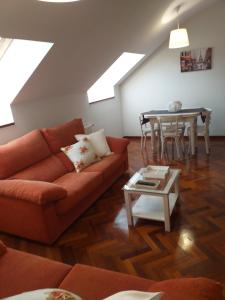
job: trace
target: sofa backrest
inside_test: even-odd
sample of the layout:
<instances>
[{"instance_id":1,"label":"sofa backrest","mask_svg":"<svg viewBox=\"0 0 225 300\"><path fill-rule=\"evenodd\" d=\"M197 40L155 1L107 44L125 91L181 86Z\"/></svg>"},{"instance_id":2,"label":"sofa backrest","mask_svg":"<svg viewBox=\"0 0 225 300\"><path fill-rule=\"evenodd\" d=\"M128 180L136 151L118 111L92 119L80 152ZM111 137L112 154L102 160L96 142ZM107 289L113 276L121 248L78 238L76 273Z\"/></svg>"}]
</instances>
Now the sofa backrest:
<instances>
[{"instance_id":1,"label":"sofa backrest","mask_svg":"<svg viewBox=\"0 0 225 300\"><path fill-rule=\"evenodd\" d=\"M0 179L10 178L11 179L19 179L52 181L69 171L73 171L74 167L70 160L66 156L65 154L60 151L60 148L75 143L75 135L84 133L84 127L81 119L74 119L74 120L53 128L47 128L39 130L35 130L0 147Z\"/></svg>"},{"instance_id":2,"label":"sofa backrest","mask_svg":"<svg viewBox=\"0 0 225 300\"><path fill-rule=\"evenodd\" d=\"M73 144L77 141L76 140L74 136L77 134L83 134L84 132L84 127L82 121L82 119L75 119L73 120L53 128L47 128L41 129L41 131L49 146L49 147L54 154L61 152L60 148L63 147Z\"/></svg>"},{"instance_id":3,"label":"sofa backrest","mask_svg":"<svg viewBox=\"0 0 225 300\"><path fill-rule=\"evenodd\" d=\"M66 169L62 163L57 157L52 154L47 144L40 131L41 130L35 130L4 145L0 146L0 179L10 178L11 179L21 179L34 180L53 181L60 176L66 173Z\"/></svg>"},{"instance_id":4,"label":"sofa backrest","mask_svg":"<svg viewBox=\"0 0 225 300\"><path fill-rule=\"evenodd\" d=\"M51 153L47 144L43 138L39 130L35 130L31 132L4 145L0 145L0 179L3 179L9 177L18 172L46 158L50 156Z\"/></svg>"},{"instance_id":5,"label":"sofa backrest","mask_svg":"<svg viewBox=\"0 0 225 300\"><path fill-rule=\"evenodd\" d=\"M78 134L83 134L84 132L84 128L83 124L82 119L75 119L73 120L53 128L47 128L41 129L41 131L52 152L57 156L64 165L69 172L73 171L74 167L72 163L67 157L59 148L64 147L75 143L76 142L75 135Z\"/></svg>"},{"instance_id":6,"label":"sofa backrest","mask_svg":"<svg viewBox=\"0 0 225 300\"><path fill-rule=\"evenodd\" d=\"M39 162L34 164L23 170L16 173L12 176L11 175L10 179L17 179L34 180L50 182L52 182L63 175L67 172L67 170L60 160L60 159L55 156L56 155L51 155L51 156Z\"/></svg>"}]
</instances>

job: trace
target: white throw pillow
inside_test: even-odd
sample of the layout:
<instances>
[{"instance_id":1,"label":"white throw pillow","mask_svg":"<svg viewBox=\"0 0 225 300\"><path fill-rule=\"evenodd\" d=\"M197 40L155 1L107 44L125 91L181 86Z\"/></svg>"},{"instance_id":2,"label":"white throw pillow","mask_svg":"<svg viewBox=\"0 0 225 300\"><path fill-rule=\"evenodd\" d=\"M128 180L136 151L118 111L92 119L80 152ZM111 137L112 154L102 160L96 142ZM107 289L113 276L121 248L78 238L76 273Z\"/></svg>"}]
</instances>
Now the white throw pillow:
<instances>
[{"instance_id":1,"label":"white throw pillow","mask_svg":"<svg viewBox=\"0 0 225 300\"><path fill-rule=\"evenodd\" d=\"M23 293L11 297L5 298L3 299L5 300L59 300L63 299L64 300L82 300L80 297L68 291L60 289L38 289L40 290L36 290Z\"/></svg>"},{"instance_id":2,"label":"white throw pillow","mask_svg":"<svg viewBox=\"0 0 225 300\"><path fill-rule=\"evenodd\" d=\"M96 153L91 143L87 138L83 138L78 142L72 145L61 148L61 149L67 156L72 162L77 172L81 172L80 171L88 166L93 163L100 160L99 156Z\"/></svg>"},{"instance_id":3,"label":"white throw pillow","mask_svg":"<svg viewBox=\"0 0 225 300\"><path fill-rule=\"evenodd\" d=\"M81 134L75 135L75 138L79 141L83 138L85 137L89 139L92 144L96 153L99 157L107 156L111 154L113 154L112 153L107 142L104 132L104 129L101 129L97 131L88 135Z\"/></svg>"},{"instance_id":4,"label":"white throw pillow","mask_svg":"<svg viewBox=\"0 0 225 300\"><path fill-rule=\"evenodd\" d=\"M124 292L120 292L113 295L102 300L160 300L163 294L160 292L149 292L131 291L122 291Z\"/></svg>"}]
</instances>

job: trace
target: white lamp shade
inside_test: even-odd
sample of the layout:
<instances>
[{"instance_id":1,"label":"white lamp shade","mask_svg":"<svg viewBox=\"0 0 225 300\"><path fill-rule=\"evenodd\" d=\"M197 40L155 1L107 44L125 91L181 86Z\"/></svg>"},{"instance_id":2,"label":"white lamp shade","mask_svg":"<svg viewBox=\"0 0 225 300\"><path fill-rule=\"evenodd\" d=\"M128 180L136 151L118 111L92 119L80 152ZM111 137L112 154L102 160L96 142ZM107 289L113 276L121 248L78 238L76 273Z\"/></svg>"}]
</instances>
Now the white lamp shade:
<instances>
[{"instance_id":1,"label":"white lamp shade","mask_svg":"<svg viewBox=\"0 0 225 300\"><path fill-rule=\"evenodd\" d=\"M189 41L188 34L186 28L179 28L175 30L172 30L170 33L169 47L170 49L186 47L189 46Z\"/></svg>"}]
</instances>

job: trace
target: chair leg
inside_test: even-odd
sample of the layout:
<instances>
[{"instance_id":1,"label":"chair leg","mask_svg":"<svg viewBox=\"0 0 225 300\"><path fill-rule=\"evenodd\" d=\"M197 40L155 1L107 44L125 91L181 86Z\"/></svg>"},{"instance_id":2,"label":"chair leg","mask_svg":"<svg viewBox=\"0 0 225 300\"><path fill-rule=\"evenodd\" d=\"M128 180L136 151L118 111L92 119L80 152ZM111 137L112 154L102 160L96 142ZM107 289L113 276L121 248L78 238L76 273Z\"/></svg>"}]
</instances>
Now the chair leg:
<instances>
[{"instance_id":1,"label":"chair leg","mask_svg":"<svg viewBox=\"0 0 225 300\"><path fill-rule=\"evenodd\" d=\"M176 150L178 159L180 159L180 155L179 142L178 138L176 136L175 140Z\"/></svg>"},{"instance_id":2,"label":"chair leg","mask_svg":"<svg viewBox=\"0 0 225 300\"><path fill-rule=\"evenodd\" d=\"M144 148L146 148L146 143L147 135L145 133L144 138Z\"/></svg>"},{"instance_id":3,"label":"chair leg","mask_svg":"<svg viewBox=\"0 0 225 300\"><path fill-rule=\"evenodd\" d=\"M165 146L165 142L164 138L161 138L161 160L163 160L164 156Z\"/></svg>"},{"instance_id":4,"label":"chair leg","mask_svg":"<svg viewBox=\"0 0 225 300\"><path fill-rule=\"evenodd\" d=\"M191 152L191 137L189 133L188 135L188 153L190 156Z\"/></svg>"},{"instance_id":5,"label":"chair leg","mask_svg":"<svg viewBox=\"0 0 225 300\"><path fill-rule=\"evenodd\" d=\"M184 158L185 156L185 145L184 136L182 136L181 139L181 145Z\"/></svg>"},{"instance_id":6,"label":"chair leg","mask_svg":"<svg viewBox=\"0 0 225 300\"><path fill-rule=\"evenodd\" d=\"M143 150L143 134L141 137L141 150Z\"/></svg>"},{"instance_id":7,"label":"chair leg","mask_svg":"<svg viewBox=\"0 0 225 300\"><path fill-rule=\"evenodd\" d=\"M158 130L156 136L157 134L158 143L158 147L157 145L158 149L159 153L160 153L161 147L161 140L159 131Z\"/></svg>"},{"instance_id":8,"label":"chair leg","mask_svg":"<svg viewBox=\"0 0 225 300\"><path fill-rule=\"evenodd\" d=\"M165 146L164 150L165 148L165 153L166 155L165 156L167 160L169 160L168 147L168 143L166 138L165 140Z\"/></svg>"},{"instance_id":9,"label":"chair leg","mask_svg":"<svg viewBox=\"0 0 225 300\"><path fill-rule=\"evenodd\" d=\"M206 154L209 154L210 152L209 140L209 136L206 134L204 135L205 143Z\"/></svg>"},{"instance_id":10,"label":"chair leg","mask_svg":"<svg viewBox=\"0 0 225 300\"><path fill-rule=\"evenodd\" d=\"M173 161L174 159L174 140L175 139L171 138L171 142L172 156Z\"/></svg>"}]
</instances>

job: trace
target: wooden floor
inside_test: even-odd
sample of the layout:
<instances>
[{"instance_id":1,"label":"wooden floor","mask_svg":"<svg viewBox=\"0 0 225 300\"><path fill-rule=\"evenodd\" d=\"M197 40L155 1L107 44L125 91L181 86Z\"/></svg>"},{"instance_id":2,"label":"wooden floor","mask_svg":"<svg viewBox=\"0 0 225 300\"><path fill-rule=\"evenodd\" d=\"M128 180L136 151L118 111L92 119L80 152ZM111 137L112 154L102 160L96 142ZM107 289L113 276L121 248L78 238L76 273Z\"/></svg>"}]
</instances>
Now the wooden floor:
<instances>
[{"instance_id":1,"label":"wooden floor","mask_svg":"<svg viewBox=\"0 0 225 300\"><path fill-rule=\"evenodd\" d=\"M163 223L141 220L137 220L134 228L128 229L122 189L128 178L129 174L123 176L77 221L69 228L53 246L49 247L33 242L4 234L0 234L0 238L10 246L14 248L33 253L70 264L81 263L145 277L157 280L185 276L206 276L222 282L225 287L225 140L213 140L212 145L212 152L209 157L205 155L203 142L199 143L198 153L196 157L182 162L170 161L170 165L183 169L180 182L181 194L179 202L172 217L172 229L171 233L165 233ZM157 157L150 156L150 144L147 145L147 151L142 155L140 151L140 143L138 139L132 139L129 147L130 175L141 167L151 163L158 164Z\"/></svg>"}]
</instances>

